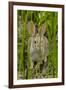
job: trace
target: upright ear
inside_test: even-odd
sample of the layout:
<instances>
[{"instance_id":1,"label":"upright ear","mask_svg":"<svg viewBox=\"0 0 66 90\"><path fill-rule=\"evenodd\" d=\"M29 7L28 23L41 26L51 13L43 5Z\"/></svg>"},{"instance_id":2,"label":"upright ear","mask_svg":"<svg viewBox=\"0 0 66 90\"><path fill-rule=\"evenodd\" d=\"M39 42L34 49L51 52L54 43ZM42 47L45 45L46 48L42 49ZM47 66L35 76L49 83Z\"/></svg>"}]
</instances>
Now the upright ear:
<instances>
[{"instance_id":1,"label":"upright ear","mask_svg":"<svg viewBox=\"0 0 66 90\"><path fill-rule=\"evenodd\" d=\"M41 35L44 35L46 31L46 24L42 24L41 29Z\"/></svg>"},{"instance_id":2,"label":"upright ear","mask_svg":"<svg viewBox=\"0 0 66 90\"><path fill-rule=\"evenodd\" d=\"M29 21L27 24L27 30L30 35L33 36L35 35L35 25L33 21Z\"/></svg>"}]
</instances>

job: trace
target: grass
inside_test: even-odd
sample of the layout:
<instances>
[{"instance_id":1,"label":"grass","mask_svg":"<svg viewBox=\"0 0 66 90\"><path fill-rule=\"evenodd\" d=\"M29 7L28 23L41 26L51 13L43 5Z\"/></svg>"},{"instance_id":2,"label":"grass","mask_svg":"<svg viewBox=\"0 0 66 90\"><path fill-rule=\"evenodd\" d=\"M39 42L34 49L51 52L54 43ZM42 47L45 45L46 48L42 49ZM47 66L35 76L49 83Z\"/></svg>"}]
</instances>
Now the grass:
<instances>
[{"instance_id":1,"label":"grass","mask_svg":"<svg viewBox=\"0 0 66 90\"><path fill-rule=\"evenodd\" d=\"M38 28L38 31L40 35L42 24L44 24L45 22L46 28L46 33L49 44L49 53L47 59L48 59L48 63L47 68L48 68L44 76L42 77L45 78L54 78L56 77L57 79L58 75L58 48L57 43L58 43L57 39L58 27L58 13L56 12L40 11L30 11L22 10L24 11L18 10L17 13L18 28L17 30L18 34L17 35L18 39L17 44L18 42L17 46L18 45L17 49L17 53L18 61L17 59L18 63L17 61L18 69L17 67L18 75L18 79L32 79L34 74L35 77L37 73L37 75L40 79L40 75L41 75L43 74L39 72L43 71L37 68L36 69L31 67L32 65L32 61L30 57L30 45L28 45L28 41L32 34L32 31L30 34L27 30L27 25L28 21L34 22L36 27ZM32 26L32 22L31 24L31 32L33 28ZM40 44L40 53L41 51L41 42ZM35 74L35 70L37 70L36 72ZM42 65L44 66L43 62ZM41 53L40 56L41 57ZM41 58L39 59L41 60ZM41 63L40 61L39 63Z\"/></svg>"}]
</instances>

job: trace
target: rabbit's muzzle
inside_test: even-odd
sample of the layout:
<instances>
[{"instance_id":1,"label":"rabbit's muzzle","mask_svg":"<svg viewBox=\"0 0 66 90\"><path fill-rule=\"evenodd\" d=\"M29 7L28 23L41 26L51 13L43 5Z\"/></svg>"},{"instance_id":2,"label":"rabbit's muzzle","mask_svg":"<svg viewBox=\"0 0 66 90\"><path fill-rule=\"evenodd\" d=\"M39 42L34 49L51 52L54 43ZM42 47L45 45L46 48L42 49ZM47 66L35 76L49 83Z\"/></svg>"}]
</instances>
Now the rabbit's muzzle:
<instances>
[{"instance_id":1,"label":"rabbit's muzzle","mask_svg":"<svg viewBox=\"0 0 66 90\"><path fill-rule=\"evenodd\" d=\"M40 60L39 57L39 50L36 49L38 48L34 48L34 50L32 50L30 54L31 54L31 58L33 62L34 61Z\"/></svg>"}]
</instances>

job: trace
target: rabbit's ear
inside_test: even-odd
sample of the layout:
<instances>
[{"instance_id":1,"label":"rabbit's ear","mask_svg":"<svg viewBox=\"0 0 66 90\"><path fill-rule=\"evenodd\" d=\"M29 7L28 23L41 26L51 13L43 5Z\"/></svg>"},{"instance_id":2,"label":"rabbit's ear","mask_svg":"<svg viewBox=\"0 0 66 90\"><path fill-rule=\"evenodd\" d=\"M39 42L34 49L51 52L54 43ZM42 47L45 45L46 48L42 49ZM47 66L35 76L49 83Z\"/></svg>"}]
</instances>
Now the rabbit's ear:
<instances>
[{"instance_id":1,"label":"rabbit's ear","mask_svg":"<svg viewBox=\"0 0 66 90\"><path fill-rule=\"evenodd\" d=\"M35 25L33 21L29 21L27 24L27 30L30 35L34 36L35 34Z\"/></svg>"},{"instance_id":2,"label":"rabbit's ear","mask_svg":"<svg viewBox=\"0 0 66 90\"><path fill-rule=\"evenodd\" d=\"M44 35L46 31L46 24L42 24L41 29L41 34Z\"/></svg>"}]
</instances>

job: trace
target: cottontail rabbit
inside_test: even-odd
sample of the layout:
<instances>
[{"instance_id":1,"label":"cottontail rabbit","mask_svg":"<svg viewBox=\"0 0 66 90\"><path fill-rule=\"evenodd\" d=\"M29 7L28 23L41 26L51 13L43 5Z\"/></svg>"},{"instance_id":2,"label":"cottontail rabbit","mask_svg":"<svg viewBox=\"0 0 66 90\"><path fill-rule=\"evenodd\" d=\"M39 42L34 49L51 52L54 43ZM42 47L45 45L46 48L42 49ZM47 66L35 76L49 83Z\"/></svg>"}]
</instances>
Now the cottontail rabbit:
<instances>
[{"instance_id":1,"label":"cottontail rabbit","mask_svg":"<svg viewBox=\"0 0 66 90\"><path fill-rule=\"evenodd\" d=\"M27 28L28 32L31 36L28 41L28 45L30 48L30 55L31 61L34 65L34 62L42 62L42 61L46 62L47 61L48 51L48 40L46 36L44 36L44 35L46 31L46 26L44 24L41 26L41 30L39 32L39 29L37 33L36 30L36 28L34 22L32 21L33 22L28 22L27 24ZM33 67L33 66L32 65L32 67Z\"/></svg>"}]
</instances>

